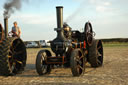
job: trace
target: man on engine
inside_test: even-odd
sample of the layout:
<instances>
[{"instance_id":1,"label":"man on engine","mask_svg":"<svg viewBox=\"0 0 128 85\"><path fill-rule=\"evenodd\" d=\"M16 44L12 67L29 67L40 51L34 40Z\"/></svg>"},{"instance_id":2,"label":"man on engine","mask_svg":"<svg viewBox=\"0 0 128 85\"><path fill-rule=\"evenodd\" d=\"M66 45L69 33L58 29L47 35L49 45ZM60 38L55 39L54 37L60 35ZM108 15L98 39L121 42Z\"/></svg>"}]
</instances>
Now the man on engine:
<instances>
[{"instance_id":1,"label":"man on engine","mask_svg":"<svg viewBox=\"0 0 128 85\"><path fill-rule=\"evenodd\" d=\"M13 24L15 25L12 27L12 33L13 33L12 37L20 37L21 34L21 30L18 26L16 20Z\"/></svg>"},{"instance_id":2,"label":"man on engine","mask_svg":"<svg viewBox=\"0 0 128 85\"><path fill-rule=\"evenodd\" d=\"M71 29L67 23L64 23L63 25L64 31L64 35L66 38L70 38L71 36Z\"/></svg>"}]
</instances>

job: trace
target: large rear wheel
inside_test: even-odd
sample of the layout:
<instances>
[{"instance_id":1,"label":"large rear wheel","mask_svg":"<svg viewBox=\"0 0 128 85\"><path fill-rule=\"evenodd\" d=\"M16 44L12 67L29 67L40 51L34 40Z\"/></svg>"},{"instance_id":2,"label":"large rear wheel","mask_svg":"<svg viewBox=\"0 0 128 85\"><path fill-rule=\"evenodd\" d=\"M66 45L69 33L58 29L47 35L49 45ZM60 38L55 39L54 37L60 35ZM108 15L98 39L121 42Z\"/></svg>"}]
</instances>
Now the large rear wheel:
<instances>
[{"instance_id":1,"label":"large rear wheel","mask_svg":"<svg viewBox=\"0 0 128 85\"><path fill-rule=\"evenodd\" d=\"M89 47L89 53L88 57L89 63L90 63L92 67L97 67L102 66L103 62L103 50L102 41L100 40L93 40L92 46Z\"/></svg>"},{"instance_id":2,"label":"large rear wheel","mask_svg":"<svg viewBox=\"0 0 128 85\"><path fill-rule=\"evenodd\" d=\"M24 69L26 65L27 54L26 53L26 48L24 44L20 38L9 38L4 40L3 40L1 44L0 42L0 75L7 76L14 74L21 73Z\"/></svg>"}]
</instances>

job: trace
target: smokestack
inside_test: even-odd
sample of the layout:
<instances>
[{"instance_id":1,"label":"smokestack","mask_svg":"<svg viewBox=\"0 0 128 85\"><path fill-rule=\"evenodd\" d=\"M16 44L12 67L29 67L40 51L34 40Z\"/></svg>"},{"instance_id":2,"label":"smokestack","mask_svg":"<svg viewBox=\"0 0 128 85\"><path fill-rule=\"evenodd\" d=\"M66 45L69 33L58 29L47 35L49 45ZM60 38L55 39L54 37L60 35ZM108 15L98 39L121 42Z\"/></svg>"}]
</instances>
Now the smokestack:
<instances>
[{"instance_id":1,"label":"smokestack","mask_svg":"<svg viewBox=\"0 0 128 85\"><path fill-rule=\"evenodd\" d=\"M9 37L8 36L8 18L6 18L8 17L4 18L4 22L5 32L5 38Z\"/></svg>"},{"instance_id":2,"label":"smokestack","mask_svg":"<svg viewBox=\"0 0 128 85\"><path fill-rule=\"evenodd\" d=\"M57 28L63 28L63 6L58 6L56 7L57 17Z\"/></svg>"}]
</instances>

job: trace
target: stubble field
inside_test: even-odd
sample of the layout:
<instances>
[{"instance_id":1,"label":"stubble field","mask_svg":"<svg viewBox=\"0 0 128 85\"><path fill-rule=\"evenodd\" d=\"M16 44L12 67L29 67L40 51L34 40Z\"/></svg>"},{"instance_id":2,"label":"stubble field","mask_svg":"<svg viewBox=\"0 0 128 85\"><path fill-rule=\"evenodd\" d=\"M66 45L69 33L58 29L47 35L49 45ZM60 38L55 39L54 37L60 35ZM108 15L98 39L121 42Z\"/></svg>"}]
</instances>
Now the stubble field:
<instances>
[{"instance_id":1,"label":"stubble field","mask_svg":"<svg viewBox=\"0 0 128 85\"><path fill-rule=\"evenodd\" d=\"M15 76L11 76L7 77L0 76L0 85L43 85L41 84L46 85L44 84L51 85L64 85L62 84L70 85L68 84L75 85L128 85L128 45L115 46L106 44L104 46L104 63L102 67L96 68L91 68L89 64L86 65L86 67L85 74L79 77L73 77L71 72L70 68L61 68L53 69L51 73L43 76L38 76L35 69L35 64L36 56L39 50L40 50L39 48L27 49L27 56L28 56L26 69L25 70L22 74L19 74ZM48 47L47 49L49 49Z\"/></svg>"}]
</instances>

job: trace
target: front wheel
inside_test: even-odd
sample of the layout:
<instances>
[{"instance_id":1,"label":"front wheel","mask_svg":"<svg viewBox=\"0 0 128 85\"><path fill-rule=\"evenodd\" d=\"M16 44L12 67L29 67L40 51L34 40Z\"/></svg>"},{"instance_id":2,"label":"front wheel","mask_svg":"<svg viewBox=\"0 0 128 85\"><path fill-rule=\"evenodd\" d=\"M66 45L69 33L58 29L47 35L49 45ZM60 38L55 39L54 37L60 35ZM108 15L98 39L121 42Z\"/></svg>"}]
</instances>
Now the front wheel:
<instances>
[{"instance_id":1,"label":"front wheel","mask_svg":"<svg viewBox=\"0 0 128 85\"><path fill-rule=\"evenodd\" d=\"M51 55L50 51L46 50L40 50L37 56L36 61L36 70L39 75L42 75L47 74L51 72L51 66L46 64L46 58L50 56L51 56Z\"/></svg>"},{"instance_id":2,"label":"front wheel","mask_svg":"<svg viewBox=\"0 0 128 85\"><path fill-rule=\"evenodd\" d=\"M71 69L73 76L81 76L79 75L84 74L85 68L85 57L83 55L82 51L79 49L74 49L71 54L70 63Z\"/></svg>"}]
</instances>

